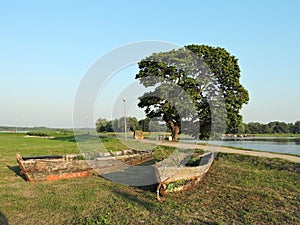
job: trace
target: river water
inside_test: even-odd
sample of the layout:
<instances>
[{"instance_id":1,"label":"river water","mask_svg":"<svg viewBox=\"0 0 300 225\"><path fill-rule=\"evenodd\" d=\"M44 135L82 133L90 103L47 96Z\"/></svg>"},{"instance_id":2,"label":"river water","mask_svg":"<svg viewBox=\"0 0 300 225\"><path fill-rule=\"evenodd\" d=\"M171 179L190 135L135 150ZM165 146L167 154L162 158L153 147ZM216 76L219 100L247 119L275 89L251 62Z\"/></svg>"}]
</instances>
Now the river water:
<instances>
[{"instance_id":1,"label":"river water","mask_svg":"<svg viewBox=\"0 0 300 225\"><path fill-rule=\"evenodd\" d=\"M242 148L254 150L263 151L282 153L286 153L300 155L300 138L288 137L280 137L276 138L272 137L247 137L245 138L226 138L222 140L224 141L209 141L210 144L214 144L224 146ZM198 143L206 143L208 142L202 141L198 141Z\"/></svg>"}]
</instances>

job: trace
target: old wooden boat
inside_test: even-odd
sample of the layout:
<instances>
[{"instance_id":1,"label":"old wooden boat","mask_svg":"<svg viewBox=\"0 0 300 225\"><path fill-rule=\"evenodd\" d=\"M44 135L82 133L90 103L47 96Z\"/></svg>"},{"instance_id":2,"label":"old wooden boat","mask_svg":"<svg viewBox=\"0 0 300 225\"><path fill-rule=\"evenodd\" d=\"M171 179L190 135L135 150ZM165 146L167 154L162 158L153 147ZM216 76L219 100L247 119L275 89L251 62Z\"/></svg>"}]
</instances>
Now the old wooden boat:
<instances>
[{"instance_id":1,"label":"old wooden boat","mask_svg":"<svg viewBox=\"0 0 300 225\"><path fill-rule=\"evenodd\" d=\"M215 152L209 152L195 156L199 158L192 164L189 164L188 161L196 155L186 154L177 154L176 157L171 157L167 159L156 164L156 174L158 183L157 190L157 197L160 201L160 195L167 195L168 193L181 191L190 189L200 183L205 176L209 169L212 164L216 154ZM177 161L177 163L173 162ZM176 160L173 159L176 158Z\"/></svg>"},{"instance_id":2,"label":"old wooden boat","mask_svg":"<svg viewBox=\"0 0 300 225\"><path fill-rule=\"evenodd\" d=\"M63 156L43 156L23 157L19 154L16 154L16 158L20 168L21 175L25 175L26 179L31 182L50 180L64 179L66 178L83 177L91 175L100 175L124 169L132 165L137 165L153 159L153 152L151 151L123 150L125 151L99 153L95 155L95 153L75 154L71 154Z\"/></svg>"},{"instance_id":3,"label":"old wooden boat","mask_svg":"<svg viewBox=\"0 0 300 225\"><path fill-rule=\"evenodd\" d=\"M31 182L37 181L50 180L54 180L66 178L79 177L89 176L92 170L84 160L76 160L77 155L55 156L43 156L27 157L23 157L19 154L15 155L20 168L20 174L22 175L24 174L27 180Z\"/></svg>"}]
</instances>

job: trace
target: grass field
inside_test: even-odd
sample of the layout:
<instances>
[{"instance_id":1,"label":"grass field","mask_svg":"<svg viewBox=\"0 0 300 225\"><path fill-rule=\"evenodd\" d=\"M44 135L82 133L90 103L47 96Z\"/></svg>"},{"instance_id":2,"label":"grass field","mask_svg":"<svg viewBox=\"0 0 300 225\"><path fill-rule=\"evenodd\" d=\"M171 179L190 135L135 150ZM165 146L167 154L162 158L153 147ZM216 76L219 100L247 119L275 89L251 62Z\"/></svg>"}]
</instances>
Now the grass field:
<instances>
[{"instance_id":1,"label":"grass field","mask_svg":"<svg viewBox=\"0 0 300 225\"><path fill-rule=\"evenodd\" d=\"M300 164L292 163L282 160L261 158L229 154L219 154L204 181L197 187L189 191L173 194L167 197L163 203L156 200L155 186L143 187L130 187L112 182L100 177L77 178L64 180L35 183L26 182L19 174L19 170L15 158L15 153L20 153L25 156L42 155L56 155L72 153L78 153L78 149L72 134L57 134L54 139L34 138L24 138L24 134L6 134L2 133L0 139L0 224L138 224L300 224ZM102 142L108 150L117 150L125 147L122 143L112 137L105 137ZM158 147L156 151L162 151L166 154L170 149L163 151L164 147Z\"/></svg>"}]
</instances>

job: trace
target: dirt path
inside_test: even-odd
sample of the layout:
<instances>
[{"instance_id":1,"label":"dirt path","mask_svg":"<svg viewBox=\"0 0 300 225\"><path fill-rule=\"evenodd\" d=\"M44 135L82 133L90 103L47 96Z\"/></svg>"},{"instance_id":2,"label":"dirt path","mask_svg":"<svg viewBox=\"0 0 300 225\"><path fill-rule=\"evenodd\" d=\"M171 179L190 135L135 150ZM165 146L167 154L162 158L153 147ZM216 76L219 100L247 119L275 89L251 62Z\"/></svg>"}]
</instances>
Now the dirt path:
<instances>
[{"instance_id":1,"label":"dirt path","mask_svg":"<svg viewBox=\"0 0 300 225\"><path fill-rule=\"evenodd\" d=\"M288 160L294 162L300 163L300 157L296 156L280 154L272 153L268 152L258 151L240 150L227 147L211 146L198 145L190 143L177 142L161 141L149 140L145 140L143 141L148 142L160 145L167 146L182 148L195 148L195 147L206 150L210 151L228 153L241 154L246 155L263 157L272 158L278 158Z\"/></svg>"}]
</instances>

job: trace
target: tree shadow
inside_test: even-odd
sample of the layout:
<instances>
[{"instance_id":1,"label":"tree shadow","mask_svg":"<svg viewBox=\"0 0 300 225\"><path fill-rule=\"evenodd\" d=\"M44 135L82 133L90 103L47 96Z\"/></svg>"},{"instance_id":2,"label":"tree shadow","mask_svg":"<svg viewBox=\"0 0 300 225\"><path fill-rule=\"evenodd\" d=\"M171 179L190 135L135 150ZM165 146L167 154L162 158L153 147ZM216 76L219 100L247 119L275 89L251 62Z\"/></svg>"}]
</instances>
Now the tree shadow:
<instances>
[{"instance_id":1,"label":"tree shadow","mask_svg":"<svg viewBox=\"0 0 300 225\"><path fill-rule=\"evenodd\" d=\"M155 184L143 186L140 186L134 187L143 191L147 191L149 192L156 193L157 188L158 184L159 183L155 183Z\"/></svg>"},{"instance_id":2,"label":"tree shadow","mask_svg":"<svg viewBox=\"0 0 300 225\"><path fill-rule=\"evenodd\" d=\"M13 166L7 165L7 168L14 172L16 176L18 176L22 178L22 179L26 181L26 178L24 174L21 175L21 171L19 166Z\"/></svg>"},{"instance_id":3,"label":"tree shadow","mask_svg":"<svg viewBox=\"0 0 300 225\"><path fill-rule=\"evenodd\" d=\"M99 140L100 137L101 139L102 140L110 138L106 136L102 136L87 134L83 134L79 135L76 135L76 138L75 135L61 136L55 137L49 140L58 141L75 142L91 141L95 140Z\"/></svg>"},{"instance_id":4,"label":"tree shadow","mask_svg":"<svg viewBox=\"0 0 300 225\"><path fill-rule=\"evenodd\" d=\"M75 136L73 135L70 135L66 136L61 136L53 138L50 140L57 141L61 141L72 142L76 142Z\"/></svg>"},{"instance_id":5,"label":"tree shadow","mask_svg":"<svg viewBox=\"0 0 300 225\"><path fill-rule=\"evenodd\" d=\"M9 225L8 221L4 214L3 215L0 211L0 224L3 225Z\"/></svg>"},{"instance_id":6,"label":"tree shadow","mask_svg":"<svg viewBox=\"0 0 300 225\"><path fill-rule=\"evenodd\" d=\"M200 219L199 224L206 225L219 225L219 223L217 222L213 222L201 220Z\"/></svg>"}]
</instances>

